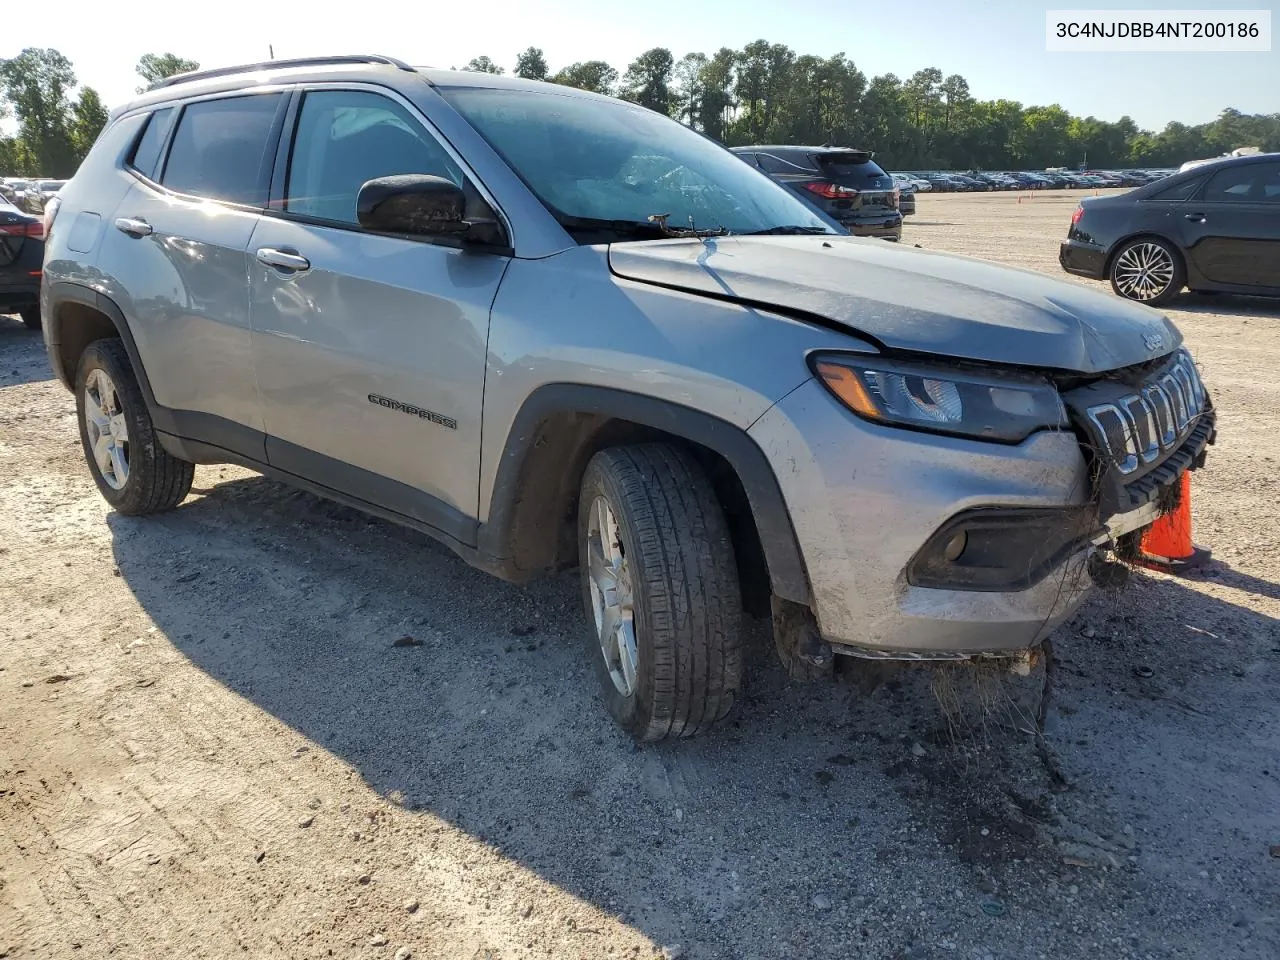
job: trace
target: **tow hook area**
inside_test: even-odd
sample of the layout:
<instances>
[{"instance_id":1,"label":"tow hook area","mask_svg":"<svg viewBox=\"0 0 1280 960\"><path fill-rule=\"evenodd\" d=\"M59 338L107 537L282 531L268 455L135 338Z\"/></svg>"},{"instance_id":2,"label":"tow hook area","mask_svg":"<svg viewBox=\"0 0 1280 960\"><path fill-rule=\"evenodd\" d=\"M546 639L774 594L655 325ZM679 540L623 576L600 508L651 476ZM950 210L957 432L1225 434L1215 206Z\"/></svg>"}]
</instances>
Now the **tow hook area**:
<instances>
[{"instance_id":1,"label":"tow hook area","mask_svg":"<svg viewBox=\"0 0 1280 960\"><path fill-rule=\"evenodd\" d=\"M793 680L815 680L830 676L833 671L835 655L831 646L821 638L811 610L807 606L773 596L771 601L773 638L780 660Z\"/></svg>"},{"instance_id":2,"label":"tow hook area","mask_svg":"<svg viewBox=\"0 0 1280 960\"><path fill-rule=\"evenodd\" d=\"M1101 552L1095 551L1090 556L1088 562L1088 573L1095 585L1104 590L1118 590L1124 587L1128 581L1130 574L1130 570L1125 564L1112 560L1106 559Z\"/></svg>"}]
</instances>

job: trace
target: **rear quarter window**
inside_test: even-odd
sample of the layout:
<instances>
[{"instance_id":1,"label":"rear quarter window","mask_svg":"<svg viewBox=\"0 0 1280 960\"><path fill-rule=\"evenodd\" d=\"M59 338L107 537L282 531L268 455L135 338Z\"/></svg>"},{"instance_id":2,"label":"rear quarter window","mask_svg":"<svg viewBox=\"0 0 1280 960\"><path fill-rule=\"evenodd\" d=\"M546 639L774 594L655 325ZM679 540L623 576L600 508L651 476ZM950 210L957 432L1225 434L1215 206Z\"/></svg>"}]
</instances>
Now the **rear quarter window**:
<instances>
[{"instance_id":1,"label":"rear quarter window","mask_svg":"<svg viewBox=\"0 0 1280 960\"><path fill-rule=\"evenodd\" d=\"M1182 183L1170 186L1153 194L1149 199L1163 201L1185 201L1193 195L1203 181L1203 177L1198 178L1192 178Z\"/></svg>"}]
</instances>

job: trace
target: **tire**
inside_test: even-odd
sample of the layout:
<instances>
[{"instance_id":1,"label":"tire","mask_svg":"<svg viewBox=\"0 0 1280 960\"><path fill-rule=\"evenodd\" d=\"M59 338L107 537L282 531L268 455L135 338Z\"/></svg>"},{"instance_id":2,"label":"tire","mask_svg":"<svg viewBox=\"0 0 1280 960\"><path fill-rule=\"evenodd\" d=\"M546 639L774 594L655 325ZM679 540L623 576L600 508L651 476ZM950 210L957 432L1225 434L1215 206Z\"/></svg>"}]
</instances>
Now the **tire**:
<instances>
[{"instance_id":1,"label":"tire","mask_svg":"<svg viewBox=\"0 0 1280 960\"><path fill-rule=\"evenodd\" d=\"M76 403L81 439L88 466L102 496L119 513L132 516L144 515L172 509L186 497L192 485L195 465L170 455L160 444L123 344L114 338L92 341L81 356L76 379ZM116 455L104 455L111 467L107 473L93 451L100 437ZM109 428L101 431L97 424L102 423ZM109 417L103 412L104 406L112 412ZM91 419L86 411L97 414Z\"/></svg>"},{"instance_id":2,"label":"tire","mask_svg":"<svg viewBox=\"0 0 1280 960\"><path fill-rule=\"evenodd\" d=\"M35 330L41 329L42 324L39 306L22 308L19 312L20 317L23 323L28 329Z\"/></svg>"},{"instance_id":3,"label":"tire","mask_svg":"<svg viewBox=\"0 0 1280 960\"><path fill-rule=\"evenodd\" d=\"M701 734L729 715L738 697L741 679L741 601L735 557L725 516L706 473L690 455L668 444L655 443L606 449L594 455L584 474L579 507L579 555L584 603L589 620L588 646L607 709L621 727L641 742ZM615 573L622 614L612 661L601 638L606 613L596 605L604 596L592 571L602 564ZM634 654L629 674L622 659L623 644L632 639ZM628 595L632 599L629 620L624 606ZM609 517L601 515L600 503L607 505Z\"/></svg>"},{"instance_id":4,"label":"tire","mask_svg":"<svg viewBox=\"0 0 1280 960\"><path fill-rule=\"evenodd\" d=\"M1178 296L1186 282L1185 268L1180 253L1166 241L1156 237L1138 237L1123 244L1112 257L1108 269L1108 277L1114 292L1121 297L1155 307L1165 305Z\"/></svg>"}]
</instances>

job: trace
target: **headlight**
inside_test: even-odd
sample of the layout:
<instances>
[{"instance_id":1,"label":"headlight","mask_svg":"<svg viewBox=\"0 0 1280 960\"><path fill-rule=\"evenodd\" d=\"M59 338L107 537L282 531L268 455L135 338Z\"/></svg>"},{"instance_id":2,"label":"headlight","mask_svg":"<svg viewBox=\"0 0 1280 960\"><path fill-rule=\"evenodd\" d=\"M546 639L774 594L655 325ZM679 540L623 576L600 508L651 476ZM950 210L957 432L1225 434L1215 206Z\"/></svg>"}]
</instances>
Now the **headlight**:
<instances>
[{"instance_id":1,"label":"headlight","mask_svg":"<svg viewBox=\"0 0 1280 960\"><path fill-rule=\"evenodd\" d=\"M827 357L814 358L813 368L824 385L855 414L873 422L998 442L1017 443L1040 429L1061 429L1068 425L1062 400L1053 385L1043 378L1012 373L995 375L856 357Z\"/></svg>"}]
</instances>

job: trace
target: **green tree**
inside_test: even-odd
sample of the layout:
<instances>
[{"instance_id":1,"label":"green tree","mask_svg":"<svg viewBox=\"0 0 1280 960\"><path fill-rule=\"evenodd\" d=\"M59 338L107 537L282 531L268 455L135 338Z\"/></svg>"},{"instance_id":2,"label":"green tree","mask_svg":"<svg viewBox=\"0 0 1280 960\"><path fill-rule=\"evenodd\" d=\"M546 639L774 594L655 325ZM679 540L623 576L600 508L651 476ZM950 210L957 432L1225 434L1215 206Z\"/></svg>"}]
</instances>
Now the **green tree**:
<instances>
[{"instance_id":1,"label":"green tree","mask_svg":"<svg viewBox=\"0 0 1280 960\"><path fill-rule=\"evenodd\" d=\"M621 80L620 97L668 116L675 105L672 91L674 59L670 49L658 47L644 52L629 65Z\"/></svg>"},{"instance_id":2,"label":"green tree","mask_svg":"<svg viewBox=\"0 0 1280 960\"><path fill-rule=\"evenodd\" d=\"M96 91L90 87L83 87L72 109L71 135L78 162L83 159L96 140L108 120L108 112Z\"/></svg>"},{"instance_id":3,"label":"green tree","mask_svg":"<svg viewBox=\"0 0 1280 960\"><path fill-rule=\"evenodd\" d=\"M69 60L55 49L26 48L16 57L0 62L0 84L19 126L17 138L22 144L36 175L67 178L73 174L78 161L72 140L70 91L75 87L75 75Z\"/></svg>"},{"instance_id":4,"label":"green tree","mask_svg":"<svg viewBox=\"0 0 1280 960\"><path fill-rule=\"evenodd\" d=\"M543 52L541 48L531 46L517 56L514 72L515 76L532 80L545 81L549 74L549 68Z\"/></svg>"},{"instance_id":5,"label":"green tree","mask_svg":"<svg viewBox=\"0 0 1280 960\"><path fill-rule=\"evenodd\" d=\"M175 54L166 52L162 54L143 54L136 66L136 73L143 78L145 86L138 88L138 93L145 93L150 86L164 79L179 74L198 70L200 66L198 62L180 57Z\"/></svg>"},{"instance_id":6,"label":"green tree","mask_svg":"<svg viewBox=\"0 0 1280 960\"><path fill-rule=\"evenodd\" d=\"M575 63L559 71L551 78L552 82L593 92L611 95L618 80L618 71L603 61L594 60Z\"/></svg>"},{"instance_id":7,"label":"green tree","mask_svg":"<svg viewBox=\"0 0 1280 960\"><path fill-rule=\"evenodd\" d=\"M464 71L477 72L499 75L504 74L504 68L496 64L487 56L479 56L471 60L462 68Z\"/></svg>"}]
</instances>

